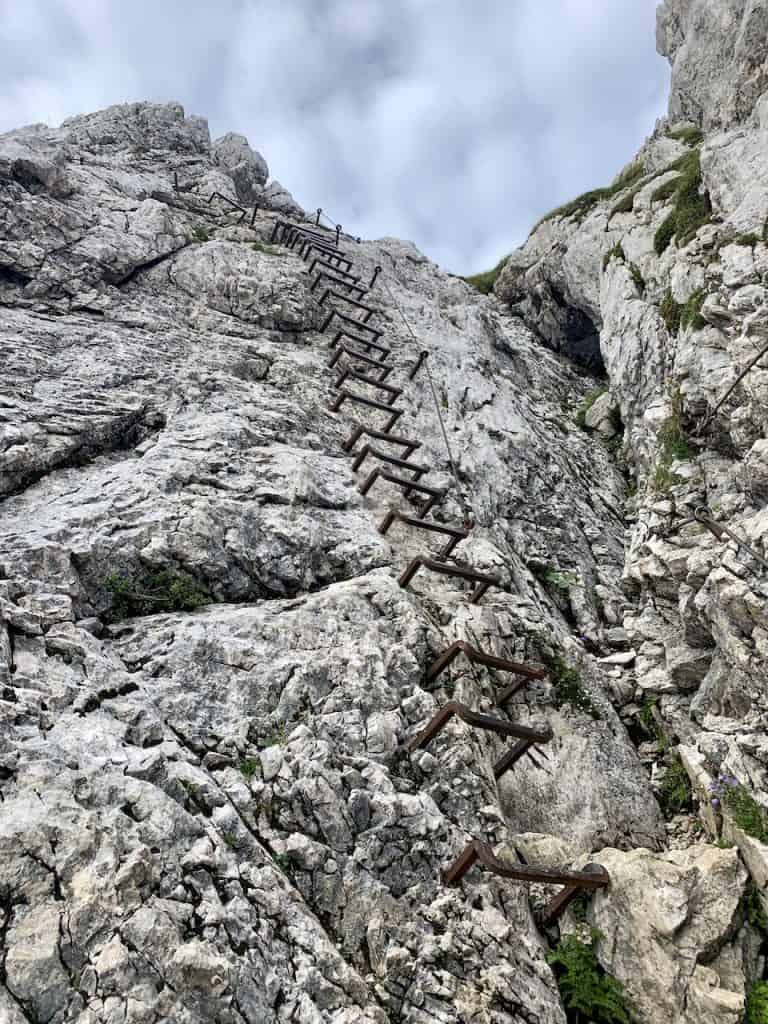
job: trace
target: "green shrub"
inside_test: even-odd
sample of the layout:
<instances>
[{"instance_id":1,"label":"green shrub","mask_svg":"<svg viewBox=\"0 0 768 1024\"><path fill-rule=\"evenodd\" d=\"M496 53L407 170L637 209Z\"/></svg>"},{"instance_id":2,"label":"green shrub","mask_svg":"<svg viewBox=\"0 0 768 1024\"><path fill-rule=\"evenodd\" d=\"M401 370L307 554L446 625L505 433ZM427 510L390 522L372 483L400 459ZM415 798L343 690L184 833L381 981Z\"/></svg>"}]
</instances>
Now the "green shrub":
<instances>
[{"instance_id":1,"label":"green shrub","mask_svg":"<svg viewBox=\"0 0 768 1024\"><path fill-rule=\"evenodd\" d=\"M632 1006L622 984L615 978L605 972L598 960L595 948L601 933L592 928L590 944L581 942L573 933L561 940L556 949L547 955L547 961L553 968L569 1022L577 1024L581 1021L597 1024L632 1024Z\"/></svg>"},{"instance_id":2,"label":"green shrub","mask_svg":"<svg viewBox=\"0 0 768 1024\"><path fill-rule=\"evenodd\" d=\"M747 994L745 1024L768 1024L768 982L761 981L753 984L750 988Z\"/></svg>"},{"instance_id":3,"label":"green shrub","mask_svg":"<svg viewBox=\"0 0 768 1024\"><path fill-rule=\"evenodd\" d=\"M105 616L109 622L125 618L174 611L191 611L212 601L211 595L206 591L188 574L165 569L152 573L128 575L119 571L105 577L104 584L112 596L112 604Z\"/></svg>"},{"instance_id":4,"label":"green shrub","mask_svg":"<svg viewBox=\"0 0 768 1024\"><path fill-rule=\"evenodd\" d=\"M679 182L679 178L673 178L659 186L651 195L651 201L656 202L665 201L675 194Z\"/></svg>"},{"instance_id":5,"label":"green shrub","mask_svg":"<svg viewBox=\"0 0 768 1024\"><path fill-rule=\"evenodd\" d=\"M739 235L734 239L732 244L743 246L755 247L761 241L760 237L755 233L748 233Z\"/></svg>"},{"instance_id":6,"label":"green shrub","mask_svg":"<svg viewBox=\"0 0 768 1024\"><path fill-rule=\"evenodd\" d=\"M578 581L572 574L566 573L559 570L553 566L549 566L544 572L542 577L544 581L556 589L565 594L569 594L571 587Z\"/></svg>"},{"instance_id":7,"label":"green shrub","mask_svg":"<svg viewBox=\"0 0 768 1024\"><path fill-rule=\"evenodd\" d=\"M768 936L768 916L765 911L756 886L754 882L750 880L747 885L742 902L743 911L748 922L765 936ZM731 842L729 846L735 846Z\"/></svg>"},{"instance_id":8,"label":"green shrub","mask_svg":"<svg viewBox=\"0 0 768 1024\"><path fill-rule=\"evenodd\" d=\"M505 255L492 270L462 278L469 284L485 295L492 292L494 285L509 257Z\"/></svg>"},{"instance_id":9,"label":"green shrub","mask_svg":"<svg viewBox=\"0 0 768 1024\"><path fill-rule=\"evenodd\" d=\"M629 270L636 288L641 296L645 294L645 282L639 267L634 263L630 263Z\"/></svg>"},{"instance_id":10,"label":"green shrub","mask_svg":"<svg viewBox=\"0 0 768 1024\"><path fill-rule=\"evenodd\" d=\"M629 191L621 200L612 207L609 217L610 221L616 214L629 213L633 211L635 198L639 190L637 187Z\"/></svg>"},{"instance_id":11,"label":"green shrub","mask_svg":"<svg viewBox=\"0 0 768 1024\"><path fill-rule=\"evenodd\" d=\"M190 239L195 242L201 243L210 240L210 236L206 228L199 226L195 226L190 233Z\"/></svg>"},{"instance_id":12,"label":"green shrub","mask_svg":"<svg viewBox=\"0 0 768 1024\"><path fill-rule=\"evenodd\" d=\"M691 153L691 159L683 171L676 197L676 237L679 245L684 245L693 238L699 228L711 220L712 208L708 195L701 193L702 178L699 153Z\"/></svg>"},{"instance_id":13,"label":"green shrub","mask_svg":"<svg viewBox=\"0 0 768 1024\"><path fill-rule=\"evenodd\" d=\"M279 254L280 250L277 247L268 245L257 240L251 243L254 250L260 253L271 255Z\"/></svg>"},{"instance_id":14,"label":"green shrub","mask_svg":"<svg viewBox=\"0 0 768 1024\"><path fill-rule=\"evenodd\" d=\"M765 810L742 784L728 785L722 787L721 794L721 801L729 811L733 822L748 835L763 843L768 844L768 822Z\"/></svg>"},{"instance_id":15,"label":"green shrub","mask_svg":"<svg viewBox=\"0 0 768 1024\"><path fill-rule=\"evenodd\" d=\"M666 494L673 487L682 482L682 478L671 470L669 466L659 462L655 467L651 479L651 489L658 494Z\"/></svg>"},{"instance_id":16,"label":"green shrub","mask_svg":"<svg viewBox=\"0 0 768 1024\"><path fill-rule=\"evenodd\" d=\"M680 314L680 324L684 329L692 326L694 330L699 330L706 326L706 322L700 313L702 307L707 294L705 289L701 288L693 292L686 302L682 306Z\"/></svg>"},{"instance_id":17,"label":"green shrub","mask_svg":"<svg viewBox=\"0 0 768 1024\"><path fill-rule=\"evenodd\" d=\"M617 243L609 250L604 255L602 265L604 271L613 258L625 261L626 258L621 243Z\"/></svg>"},{"instance_id":18,"label":"green shrub","mask_svg":"<svg viewBox=\"0 0 768 1024\"><path fill-rule=\"evenodd\" d=\"M708 195L701 192L702 177L699 152L696 150L689 154L679 163L680 175L676 182L674 197L674 208L658 229L654 238L654 247L659 256L665 251L674 236L680 246L684 245L693 238L699 228L711 219L712 208Z\"/></svg>"},{"instance_id":19,"label":"green shrub","mask_svg":"<svg viewBox=\"0 0 768 1024\"><path fill-rule=\"evenodd\" d=\"M677 334L680 326L681 310L681 306L677 303L672 294L671 289L668 288L664 296L660 305L660 313L670 334Z\"/></svg>"},{"instance_id":20,"label":"green shrub","mask_svg":"<svg viewBox=\"0 0 768 1024\"><path fill-rule=\"evenodd\" d=\"M259 766L259 761L255 758L246 758L240 762L239 769L246 779L250 779L254 777L258 770Z\"/></svg>"},{"instance_id":21,"label":"green shrub","mask_svg":"<svg viewBox=\"0 0 768 1024\"><path fill-rule=\"evenodd\" d=\"M580 223L600 201L611 198L637 182L644 174L642 163L633 163L619 177L613 185L592 190L549 212L537 222L531 230L531 235L542 224L551 219L573 217Z\"/></svg>"},{"instance_id":22,"label":"green shrub","mask_svg":"<svg viewBox=\"0 0 768 1024\"><path fill-rule=\"evenodd\" d=\"M567 664L559 653L555 653L544 658L555 693L554 701L555 707L559 708L569 704L576 709L586 713L596 720L601 718L600 713L583 686L581 676L577 669Z\"/></svg>"},{"instance_id":23,"label":"green shrub","mask_svg":"<svg viewBox=\"0 0 768 1024\"><path fill-rule=\"evenodd\" d=\"M576 424L582 429L586 429L586 415L598 399L607 392L608 388L603 386L590 391L587 395L580 406L576 414L575 419Z\"/></svg>"},{"instance_id":24,"label":"green shrub","mask_svg":"<svg viewBox=\"0 0 768 1024\"><path fill-rule=\"evenodd\" d=\"M676 226L676 212L672 211L664 220L655 233L654 238L654 249L658 255L662 255L669 246L675 234Z\"/></svg>"},{"instance_id":25,"label":"green shrub","mask_svg":"<svg viewBox=\"0 0 768 1024\"><path fill-rule=\"evenodd\" d=\"M667 817L687 810L691 810L693 806L693 798L690 780L679 754L673 754L669 760L660 789L659 801L663 811Z\"/></svg>"},{"instance_id":26,"label":"green shrub","mask_svg":"<svg viewBox=\"0 0 768 1024\"><path fill-rule=\"evenodd\" d=\"M685 434L682 422L683 408L683 401L679 386L669 389L670 413L660 426L658 437L661 448L661 459L669 466L673 460L690 460L694 454Z\"/></svg>"},{"instance_id":27,"label":"green shrub","mask_svg":"<svg viewBox=\"0 0 768 1024\"><path fill-rule=\"evenodd\" d=\"M676 131L669 133L669 137L676 140L681 141L692 147L700 145L704 138L703 132L697 127L685 127Z\"/></svg>"}]
</instances>

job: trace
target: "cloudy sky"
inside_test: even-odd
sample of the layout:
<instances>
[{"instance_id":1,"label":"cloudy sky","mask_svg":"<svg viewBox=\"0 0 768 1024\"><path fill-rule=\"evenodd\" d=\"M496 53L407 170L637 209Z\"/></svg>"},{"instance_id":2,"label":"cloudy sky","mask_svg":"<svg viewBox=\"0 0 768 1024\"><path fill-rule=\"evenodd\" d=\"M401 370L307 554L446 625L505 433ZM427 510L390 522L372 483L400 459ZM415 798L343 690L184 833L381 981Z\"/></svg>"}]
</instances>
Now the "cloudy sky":
<instances>
[{"instance_id":1,"label":"cloudy sky","mask_svg":"<svg viewBox=\"0 0 768 1024\"><path fill-rule=\"evenodd\" d=\"M430 257L458 274L486 269L523 240L532 224L546 211L581 192L608 182L629 159L665 109L670 70L653 45L656 0L0 0L0 131L41 120L56 125L67 116L130 100L181 101L187 112L207 116L213 136L239 131L265 156L271 171L307 209L322 206L349 230L369 237L392 235L413 239Z\"/></svg>"}]
</instances>

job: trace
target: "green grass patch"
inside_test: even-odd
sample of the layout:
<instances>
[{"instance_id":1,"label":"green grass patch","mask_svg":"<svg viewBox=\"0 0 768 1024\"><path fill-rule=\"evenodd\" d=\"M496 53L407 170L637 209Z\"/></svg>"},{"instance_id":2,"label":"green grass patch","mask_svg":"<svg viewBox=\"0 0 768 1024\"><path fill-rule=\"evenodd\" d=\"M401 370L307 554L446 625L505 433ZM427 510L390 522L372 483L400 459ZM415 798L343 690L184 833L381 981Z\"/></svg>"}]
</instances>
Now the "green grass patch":
<instances>
[{"instance_id":1,"label":"green grass patch","mask_svg":"<svg viewBox=\"0 0 768 1024\"><path fill-rule=\"evenodd\" d=\"M681 312L681 306L674 298L671 289L668 288L659 307L660 313L669 333L675 335L679 332Z\"/></svg>"},{"instance_id":2,"label":"green grass patch","mask_svg":"<svg viewBox=\"0 0 768 1024\"><path fill-rule=\"evenodd\" d=\"M706 322L700 313L702 307L706 297L706 291L704 288L695 290L683 305L680 312L680 325L684 328L692 327L695 330L699 330L706 326Z\"/></svg>"},{"instance_id":3,"label":"green grass patch","mask_svg":"<svg viewBox=\"0 0 768 1024\"><path fill-rule=\"evenodd\" d=\"M596 955L596 946L601 934L592 928L589 943L581 942L574 933L562 939L554 950L547 955L547 961L553 969L557 982L569 1024L581 1024L588 1021L598 1024L632 1024L633 1008L621 982L603 970Z\"/></svg>"},{"instance_id":4,"label":"green grass patch","mask_svg":"<svg viewBox=\"0 0 768 1024\"><path fill-rule=\"evenodd\" d=\"M201 226L197 226L192 229L189 236L191 241L199 243L205 242L210 240L210 235L206 228Z\"/></svg>"},{"instance_id":5,"label":"green grass patch","mask_svg":"<svg viewBox=\"0 0 768 1024\"><path fill-rule=\"evenodd\" d=\"M687 145L693 147L700 145L704 139L704 133L697 127L692 126L683 128L673 132L669 133L669 137L676 140L681 141Z\"/></svg>"},{"instance_id":6,"label":"green grass patch","mask_svg":"<svg viewBox=\"0 0 768 1024\"><path fill-rule=\"evenodd\" d=\"M275 255L280 253L280 251L277 247L268 245L258 240L251 243L253 249L257 252L270 255Z\"/></svg>"},{"instance_id":7,"label":"green grass patch","mask_svg":"<svg viewBox=\"0 0 768 1024\"><path fill-rule=\"evenodd\" d=\"M112 622L127 618L164 612L192 611L212 601L211 595L188 574L165 569L152 573L135 573L131 575L121 572L112 573L105 578L104 585L112 596L111 607L105 615L106 620Z\"/></svg>"},{"instance_id":8,"label":"green grass patch","mask_svg":"<svg viewBox=\"0 0 768 1024\"><path fill-rule=\"evenodd\" d=\"M574 217L580 224L599 202L612 198L625 189L635 184L644 174L643 166L639 162L631 165L623 172L613 185L592 190L549 212L537 222L531 230L532 235L540 225L551 219Z\"/></svg>"},{"instance_id":9,"label":"green grass patch","mask_svg":"<svg viewBox=\"0 0 768 1024\"><path fill-rule=\"evenodd\" d=\"M695 454L688 441L682 424L683 406L682 395L678 386L669 390L670 413L661 425L658 436L661 448L662 459L669 465L674 460L690 460Z\"/></svg>"},{"instance_id":10,"label":"green grass patch","mask_svg":"<svg viewBox=\"0 0 768 1024\"><path fill-rule=\"evenodd\" d=\"M659 227L654 238L654 250L660 255L666 250L674 237L681 247L693 238L699 228L711 219L712 209L708 194L701 192L702 179L699 150L695 150L684 158L680 163L681 174L676 182L673 210Z\"/></svg>"},{"instance_id":11,"label":"green grass patch","mask_svg":"<svg viewBox=\"0 0 768 1024\"><path fill-rule=\"evenodd\" d=\"M763 843L768 844L768 816L764 808L760 805L743 785L738 784L734 786L726 786L722 787L721 801L728 810L733 821L743 832Z\"/></svg>"},{"instance_id":12,"label":"green grass patch","mask_svg":"<svg viewBox=\"0 0 768 1024\"><path fill-rule=\"evenodd\" d=\"M469 284L483 294L487 294L492 293L495 283L510 256L504 256L493 269L485 272L462 278Z\"/></svg>"},{"instance_id":13,"label":"green grass patch","mask_svg":"<svg viewBox=\"0 0 768 1024\"><path fill-rule=\"evenodd\" d=\"M755 233L739 234L733 241L732 244L743 246L753 247L761 242L761 238Z\"/></svg>"},{"instance_id":14,"label":"green grass patch","mask_svg":"<svg viewBox=\"0 0 768 1024\"><path fill-rule=\"evenodd\" d=\"M660 789L659 801L665 816L669 817L684 811L690 811L693 807L693 796L690 780L679 754L673 754L669 759Z\"/></svg>"},{"instance_id":15,"label":"green grass patch","mask_svg":"<svg viewBox=\"0 0 768 1024\"><path fill-rule=\"evenodd\" d=\"M617 243L604 254L602 264L604 272L613 258L625 261L626 259L624 251L621 243Z\"/></svg>"},{"instance_id":16,"label":"green grass patch","mask_svg":"<svg viewBox=\"0 0 768 1024\"><path fill-rule=\"evenodd\" d=\"M755 928L762 933L764 937L768 936L768 917L762 903L756 886L754 882L750 880L747 884L744 896L742 902L742 907L747 921ZM736 844L730 843L731 848Z\"/></svg>"},{"instance_id":17,"label":"green grass patch","mask_svg":"<svg viewBox=\"0 0 768 1024\"><path fill-rule=\"evenodd\" d=\"M542 576L543 581L555 589L564 594L568 594L570 590L578 581L574 575L560 570L553 566L548 566Z\"/></svg>"},{"instance_id":18,"label":"green grass patch","mask_svg":"<svg viewBox=\"0 0 768 1024\"><path fill-rule=\"evenodd\" d=\"M753 984L748 990L746 1004L745 1024L768 1024L768 982L762 981Z\"/></svg>"},{"instance_id":19,"label":"green grass patch","mask_svg":"<svg viewBox=\"0 0 768 1024\"><path fill-rule=\"evenodd\" d=\"M246 758L241 761L238 768L245 778L249 780L255 776L259 768L259 761L255 758Z\"/></svg>"},{"instance_id":20,"label":"green grass patch","mask_svg":"<svg viewBox=\"0 0 768 1024\"><path fill-rule=\"evenodd\" d=\"M634 263L630 263L629 268L632 278L639 295L644 296L646 284L639 267Z\"/></svg>"},{"instance_id":21,"label":"green grass patch","mask_svg":"<svg viewBox=\"0 0 768 1024\"><path fill-rule=\"evenodd\" d=\"M590 391L583 401L576 413L575 420L576 424L582 429L588 429L586 426L586 417L591 408L600 397L607 392L608 388L604 386Z\"/></svg>"},{"instance_id":22,"label":"green grass patch","mask_svg":"<svg viewBox=\"0 0 768 1024\"><path fill-rule=\"evenodd\" d=\"M554 702L557 709L569 704L575 709L586 713L597 720L602 716L583 686L581 675L576 668L568 665L559 653L555 653L545 658L555 695Z\"/></svg>"},{"instance_id":23,"label":"green grass patch","mask_svg":"<svg viewBox=\"0 0 768 1024\"><path fill-rule=\"evenodd\" d=\"M651 202L657 202L665 201L674 195L677 190L679 178L672 178L658 187L651 195Z\"/></svg>"}]
</instances>

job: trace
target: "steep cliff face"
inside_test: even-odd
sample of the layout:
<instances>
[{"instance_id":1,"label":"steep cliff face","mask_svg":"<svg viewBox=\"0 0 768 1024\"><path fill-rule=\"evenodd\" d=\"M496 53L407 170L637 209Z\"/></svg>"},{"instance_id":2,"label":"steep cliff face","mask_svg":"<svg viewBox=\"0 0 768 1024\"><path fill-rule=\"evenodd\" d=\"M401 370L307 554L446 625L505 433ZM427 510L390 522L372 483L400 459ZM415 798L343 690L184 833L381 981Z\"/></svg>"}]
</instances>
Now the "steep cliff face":
<instances>
[{"instance_id":1,"label":"steep cliff face","mask_svg":"<svg viewBox=\"0 0 768 1024\"><path fill-rule=\"evenodd\" d=\"M384 536L379 528L388 509L415 516L424 497L381 478L358 490L382 458L371 451L357 469L344 445L355 422L379 430L390 414L339 399L326 314L334 304L364 325L360 310L325 293L311 260L271 236L280 216L316 228L241 135L210 141L206 124L175 105L133 104L0 136L0 815L0 1020L57 1023L211 1022L555 1024L567 1018L546 954L557 933L538 928L531 913L552 897L552 886L521 887L476 867L455 887L442 874L471 838L491 844L500 858L561 870L601 862L612 878L586 912L602 934L598 955L631 995L640 1022L738 1022L760 963L760 937L745 911L747 872L738 850L692 840L692 818L661 815L653 743L635 747L652 718L677 740L702 796L715 760L762 792L766 577L757 564L688 526L676 538L659 536L674 511L698 506L718 487L718 518L759 549L766 526L765 372L755 368L701 435L702 454L683 462L666 458L661 425L711 404L754 350L762 318L764 244L736 245L768 211L768 196L748 170L763 166L761 106L700 146L702 175L718 222L656 256L653 236L671 208L651 193L689 173L699 147L659 126L614 216L604 198L579 215L546 220L507 266L495 297L485 298L398 239L340 243L362 283L383 268L366 298L392 365L397 435L419 442L409 459L424 484L446 491L431 517L445 527L474 522L449 565L495 576L497 583L477 604L461 580L422 569L406 588L398 580L411 558L437 554L446 539L397 521ZM552 739L498 779L494 767L510 742L456 720L422 751L407 745L449 699L513 725L552 729ZM510 676L460 657L438 675L427 670L457 640L497 657L550 668L498 706ZM575 422L596 382L540 341L610 375L611 389L586 415L609 438L624 427L624 457ZM710 31L694 5L669 5L660 22L681 65L689 33ZM669 288L680 303L708 284L693 320L673 338L657 307ZM762 845L727 823L757 881ZM381 402L382 390L358 378L346 388ZM396 444L370 437L372 447L402 457ZM627 465L640 486L627 506ZM720 824L712 808L704 815L713 839Z\"/></svg>"},{"instance_id":2,"label":"steep cliff face","mask_svg":"<svg viewBox=\"0 0 768 1024\"><path fill-rule=\"evenodd\" d=\"M629 538L623 575L625 592L635 606L622 620L636 658L626 675L638 703L651 707L667 744L677 741L708 837L736 842L766 908L768 750L766 746L768 638L768 220L768 4L740 0L667 0L658 10L658 44L674 70L669 113L612 185L579 198L537 224L525 245L508 259L494 290L549 348L572 355L566 317L586 317L597 327L606 376L604 394L586 415L587 426L622 438L621 453L633 477Z\"/></svg>"},{"instance_id":3,"label":"steep cliff face","mask_svg":"<svg viewBox=\"0 0 768 1024\"><path fill-rule=\"evenodd\" d=\"M461 524L468 505L477 523L455 552L461 563L497 576L499 585L475 606L457 580L422 571L407 591L396 580L409 558L438 551L440 538L397 525L384 537L376 528L390 505L414 514L416 497L380 479L365 498L356 487L377 464L372 454L357 474L342 446L352 427L348 406L333 415L329 336L318 331L328 310L306 260L270 238L279 212L301 213L239 136L210 143L205 123L175 107L139 104L75 119L56 131L36 126L0 138L2 217L2 515L0 519L0 715L0 1017L16 1021L563 1021L563 1009L524 890L477 870L462 887L446 888L441 873L471 837L484 840L511 858L538 841L544 866L563 868L603 846L661 848L665 832L651 788L613 704L616 670L583 653L582 641L604 649L628 606L621 587L624 482L607 453L576 428L571 416L589 386L500 307L439 270L407 242L341 242L363 280L384 269L370 296L403 393L397 433L417 438L428 485L449 488L437 521ZM544 753L496 782L492 769L506 745L457 721L426 751L410 756L404 746L449 697L518 724L550 722L556 736ZM460 661L429 683L424 671L455 639L527 663L552 655L583 668L578 700L548 677L521 690L505 710L493 706L506 677ZM461 487L453 482L436 409L450 438ZM261 206L252 228L230 204L256 201ZM406 372L422 348L430 358L411 382ZM355 411L362 422L381 427L381 412ZM547 851L546 837L563 833L564 845Z\"/></svg>"}]
</instances>

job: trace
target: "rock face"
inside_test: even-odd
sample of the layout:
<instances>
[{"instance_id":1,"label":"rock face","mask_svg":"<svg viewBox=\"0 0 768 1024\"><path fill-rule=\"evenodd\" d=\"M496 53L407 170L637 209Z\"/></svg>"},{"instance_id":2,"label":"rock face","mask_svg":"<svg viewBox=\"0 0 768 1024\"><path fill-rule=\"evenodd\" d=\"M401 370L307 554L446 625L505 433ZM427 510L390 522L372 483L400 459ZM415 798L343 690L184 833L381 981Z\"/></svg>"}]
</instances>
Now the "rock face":
<instances>
[{"instance_id":1,"label":"rock face","mask_svg":"<svg viewBox=\"0 0 768 1024\"><path fill-rule=\"evenodd\" d=\"M657 18L657 44L659 52L670 60L673 70L669 115L671 120L690 120L708 130L731 127L749 118L758 98L768 89L768 67L765 60L765 46L768 35L768 8L763 0L667 0L659 6Z\"/></svg>"},{"instance_id":2,"label":"rock face","mask_svg":"<svg viewBox=\"0 0 768 1024\"><path fill-rule=\"evenodd\" d=\"M322 295L298 252L269 241L283 193L244 139L230 136L211 146L204 123L175 106L135 105L74 119L57 130L33 126L0 138L2 329L3 346L0 553L0 1017L61 1023L250 1021L562 1023L565 1015L524 890L477 869L459 887L446 888L441 873L472 837L514 850L523 831L551 840L548 866L559 867L600 847L662 846L665 832L653 792L616 710L624 698L613 673L591 656L630 607L621 589L624 481L607 452L576 427L572 414L591 384L547 352L520 322L399 240L342 244L363 280L386 268L371 296L402 394L398 433L419 438L430 485L447 488L438 522L476 521L456 557L500 582L477 606L457 581L421 571L407 591L396 580L409 559L438 551L442 539L396 524L385 537L376 528L390 505L414 514L414 500L380 479L364 497L343 445L354 417L328 411L334 393ZM492 768L507 745L458 721L413 757L405 745L450 697L508 720L556 725L549 750L497 783ZM505 677L458 662L428 684L424 670L458 638L499 656L533 662L556 655L582 672L580 704L551 677L520 690L505 713L494 704ZM251 229L228 204L206 201L212 192L261 207ZM457 486L440 430L431 384L450 439ZM556 846L566 820L579 819L570 843ZM429 360L411 382L407 372L422 349ZM419 335L414 343L389 291Z\"/></svg>"},{"instance_id":3,"label":"rock face","mask_svg":"<svg viewBox=\"0 0 768 1024\"><path fill-rule=\"evenodd\" d=\"M385 268L364 300L377 309L367 328L358 308L318 287L319 265L271 237L279 216L304 214L242 135L210 141L206 124L175 105L133 104L0 136L0 782L0 1020L54 1024L278 1024L450 1024L564 1024L566 1017L534 910L552 895L551 887L527 890L477 867L450 888L442 873L473 838L489 843L504 859L560 869L602 862L613 882L585 911L602 935L597 955L633 998L640 1023L737 1021L764 965L747 910L747 873L767 901L764 846L711 804L714 782L727 767L765 803L766 655L766 371L756 364L719 410L704 418L768 335L765 156L768 105L747 99L759 6L667 2L659 13L661 44L675 57L673 114L714 126L676 103L722 106L721 131L703 138L661 124L614 191L540 224L486 299L399 239L340 240L360 282ZM397 442L363 434L356 469L346 443L354 424L379 431L394 410L396 435L419 442L409 460L420 481L445 494L430 516L440 526L470 525L450 564L497 578L478 604L462 581L422 567L406 588L399 576L413 558L438 556L445 539L398 520L381 533L388 510L415 517L425 496L372 473L378 465L403 473ZM551 727L552 739L498 779L494 770L509 741L455 719L423 750L408 745L450 699L518 726ZM333 329L320 330L332 307L357 319L357 352L389 350L388 390L351 376L345 389L394 406L364 408L340 391ZM739 847L722 850L663 817L655 794L681 765L693 780L707 831ZM458 658L438 675L427 670L457 640L499 658L549 667L499 704L510 675ZM699 153L687 198L704 218L657 254L653 243ZM713 28L729 11L741 42L728 51ZM694 48L705 48L711 74L699 76ZM609 375L601 396L583 365ZM259 209L251 224L232 204Z\"/></svg>"},{"instance_id":4,"label":"rock face","mask_svg":"<svg viewBox=\"0 0 768 1024\"><path fill-rule=\"evenodd\" d=\"M604 432L604 406L618 408L623 431L622 452L637 487L623 575L625 590L636 606L621 622L637 658L628 678L636 684L636 701L654 704L667 739L680 739L703 759L712 778L722 770L733 772L759 803L768 804L764 734L768 707L768 577L765 436L768 425L768 238L768 107L766 3L669 1L658 8L659 44L674 64L670 120L663 120L613 187L581 198L543 221L511 258L496 285L497 294L554 349L567 350L562 329L563 301L600 326L600 350L607 374L606 393L585 416L586 427ZM715 815L709 831L718 835Z\"/></svg>"}]
</instances>

